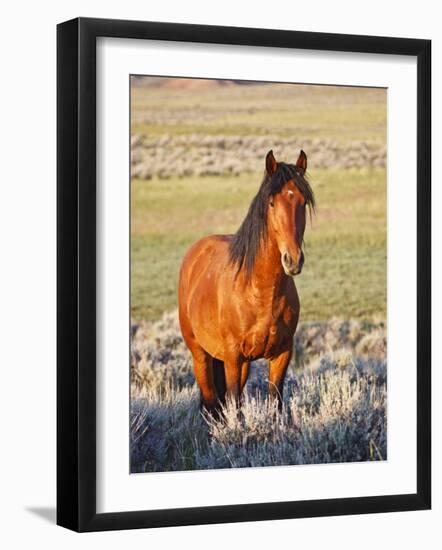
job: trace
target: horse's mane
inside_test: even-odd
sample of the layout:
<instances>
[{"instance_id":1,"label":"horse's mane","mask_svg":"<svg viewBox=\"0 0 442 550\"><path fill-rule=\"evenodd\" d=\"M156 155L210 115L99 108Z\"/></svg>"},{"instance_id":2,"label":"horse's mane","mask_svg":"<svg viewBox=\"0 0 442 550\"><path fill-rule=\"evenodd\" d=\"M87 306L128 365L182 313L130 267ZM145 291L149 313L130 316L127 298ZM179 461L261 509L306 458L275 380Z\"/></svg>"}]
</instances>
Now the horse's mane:
<instances>
[{"instance_id":1,"label":"horse's mane","mask_svg":"<svg viewBox=\"0 0 442 550\"><path fill-rule=\"evenodd\" d=\"M238 273L244 266L247 278L251 276L260 247L267 234L267 209L270 198L280 192L289 179L293 181L303 196L310 210L315 209L315 200L313 192L309 183L305 177L303 170L294 165L278 162L275 172L270 177L266 172L257 194L252 201L247 214L238 231L234 234L229 246L229 253L230 261L238 265Z\"/></svg>"}]
</instances>

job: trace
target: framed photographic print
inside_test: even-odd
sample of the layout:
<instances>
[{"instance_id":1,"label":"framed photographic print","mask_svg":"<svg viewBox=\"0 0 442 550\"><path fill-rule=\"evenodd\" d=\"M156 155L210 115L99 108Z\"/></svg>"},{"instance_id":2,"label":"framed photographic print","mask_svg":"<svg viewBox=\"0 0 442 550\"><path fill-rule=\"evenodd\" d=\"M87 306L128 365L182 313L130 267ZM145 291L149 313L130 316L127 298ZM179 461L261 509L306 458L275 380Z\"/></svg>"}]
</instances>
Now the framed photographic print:
<instances>
[{"instance_id":1,"label":"framed photographic print","mask_svg":"<svg viewBox=\"0 0 442 550\"><path fill-rule=\"evenodd\" d=\"M431 504L430 346L431 42L424 40L81 18L58 25L58 154L58 421L57 524L74 530L91 531L428 509Z\"/></svg>"}]
</instances>

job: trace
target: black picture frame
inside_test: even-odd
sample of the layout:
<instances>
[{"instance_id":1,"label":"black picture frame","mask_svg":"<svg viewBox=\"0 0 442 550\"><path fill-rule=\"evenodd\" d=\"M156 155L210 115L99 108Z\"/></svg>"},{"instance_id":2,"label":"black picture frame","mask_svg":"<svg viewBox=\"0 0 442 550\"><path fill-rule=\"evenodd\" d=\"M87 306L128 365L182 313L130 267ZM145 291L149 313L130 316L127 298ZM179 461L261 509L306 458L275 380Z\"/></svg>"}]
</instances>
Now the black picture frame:
<instances>
[{"instance_id":1,"label":"black picture frame","mask_svg":"<svg viewBox=\"0 0 442 550\"><path fill-rule=\"evenodd\" d=\"M431 502L431 234L431 40L331 34L250 28L79 18L59 24L57 30L57 336L57 524L76 531L93 531L309 517L418 510L430 509ZM271 47L413 56L417 59L417 236L417 450L416 493L354 498L348 498L106 513L96 513L96 239L96 37L109 37Z\"/></svg>"}]
</instances>

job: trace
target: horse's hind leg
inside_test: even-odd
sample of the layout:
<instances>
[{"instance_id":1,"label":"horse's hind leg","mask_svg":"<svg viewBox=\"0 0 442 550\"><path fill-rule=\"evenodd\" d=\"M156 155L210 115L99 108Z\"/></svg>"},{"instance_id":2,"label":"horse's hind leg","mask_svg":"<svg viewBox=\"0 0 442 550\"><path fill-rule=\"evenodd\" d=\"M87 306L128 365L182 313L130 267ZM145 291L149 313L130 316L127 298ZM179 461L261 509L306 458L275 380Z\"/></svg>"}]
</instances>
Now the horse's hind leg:
<instances>
[{"instance_id":1,"label":"horse's hind leg","mask_svg":"<svg viewBox=\"0 0 442 550\"><path fill-rule=\"evenodd\" d=\"M214 412L217 407L217 396L214 379L213 366L212 357L200 346L193 333L185 308L182 308L180 301L179 317L182 335L192 355L194 374L201 393L201 405L210 412Z\"/></svg>"},{"instance_id":2,"label":"horse's hind leg","mask_svg":"<svg viewBox=\"0 0 442 550\"><path fill-rule=\"evenodd\" d=\"M201 395L201 404L208 412L212 413L216 411L218 403L217 393L215 385L213 363L212 357L200 347L192 346L191 352L192 352L194 372L196 380L200 389Z\"/></svg>"},{"instance_id":3,"label":"horse's hind leg","mask_svg":"<svg viewBox=\"0 0 442 550\"><path fill-rule=\"evenodd\" d=\"M226 382L224 366L224 362L213 357L213 363L214 381L219 402L223 404L225 403L226 386Z\"/></svg>"}]
</instances>

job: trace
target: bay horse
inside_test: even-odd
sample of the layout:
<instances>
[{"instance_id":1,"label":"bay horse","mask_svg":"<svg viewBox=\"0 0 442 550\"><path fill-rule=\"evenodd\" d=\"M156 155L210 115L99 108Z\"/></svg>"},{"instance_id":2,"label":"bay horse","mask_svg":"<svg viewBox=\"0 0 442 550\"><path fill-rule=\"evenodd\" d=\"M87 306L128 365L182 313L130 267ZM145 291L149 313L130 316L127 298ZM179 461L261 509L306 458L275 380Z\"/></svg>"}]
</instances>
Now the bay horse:
<instances>
[{"instance_id":1,"label":"bay horse","mask_svg":"<svg viewBox=\"0 0 442 550\"><path fill-rule=\"evenodd\" d=\"M250 361L262 358L269 360L269 395L278 400L278 408L282 409L283 383L292 354L293 340L300 313L300 303L293 277L301 272L304 263L303 242L306 223L306 208L314 209L315 201L313 192L306 178L307 158L302 149L295 165L276 161L272 150L266 154L264 178L241 226L234 235L215 235L206 237L193 244L184 257L179 274L179 320L183 337L192 355L195 377L201 392L201 405L211 413L217 414L228 396L238 403L248 377Z\"/></svg>"}]
</instances>

